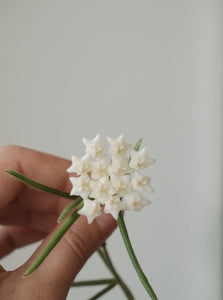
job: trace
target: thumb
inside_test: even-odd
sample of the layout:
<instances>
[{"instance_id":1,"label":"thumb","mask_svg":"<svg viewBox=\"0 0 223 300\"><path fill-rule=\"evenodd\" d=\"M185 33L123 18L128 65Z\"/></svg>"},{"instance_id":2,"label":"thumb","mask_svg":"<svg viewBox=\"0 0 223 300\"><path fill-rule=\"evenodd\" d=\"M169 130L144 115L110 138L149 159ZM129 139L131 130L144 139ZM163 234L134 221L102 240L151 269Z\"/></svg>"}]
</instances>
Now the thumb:
<instances>
[{"instance_id":1,"label":"thumb","mask_svg":"<svg viewBox=\"0 0 223 300\"><path fill-rule=\"evenodd\" d=\"M60 293L67 293L74 279L87 260L91 255L95 251L101 246L116 227L117 223L111 215L103 212L101 216L97 218L89 225L85 216L81 216L63 237L36 271L31 275L45 284L43 285L51 286L59 290ZM28 262L23 267L27 268L37 257L55 233L55 231L47 237Z\"/></svg>"}]
</instances>

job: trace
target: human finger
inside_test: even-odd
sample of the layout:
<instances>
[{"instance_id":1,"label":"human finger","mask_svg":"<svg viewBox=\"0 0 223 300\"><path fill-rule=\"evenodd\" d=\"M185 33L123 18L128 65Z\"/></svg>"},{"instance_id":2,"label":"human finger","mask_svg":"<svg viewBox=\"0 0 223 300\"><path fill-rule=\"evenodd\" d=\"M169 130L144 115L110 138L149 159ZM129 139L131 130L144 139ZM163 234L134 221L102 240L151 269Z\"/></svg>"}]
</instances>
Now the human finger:
<instances>
[{"instance_id":1,"label":"human finger","mask_svg":"<svg viewBox=\"0 0 223 300\"><path fill-rule=\"evenodd\" d=\"M45 237L46 233L36 230L30 230L30 228L24 227L4 226L0 226L0 258L1 258L8 254L17 248L19 248L25 246L25 245L33 243Z\"/></svg>"},{"instance_id":2,"label":"human finger","mask_svg":"<svg viewBox=\"0 0 223 300\"><path fill-rule=\"evenodd\" d=\"M44 261L32 274L27 276L49 285L53 284L58 290L58 294L62 291L68 292L69 288L75 277L92 253L100 246L101 246L116 227L117 223L111 215L103 213L100 217L96 218L92 224L88 225L86 217L81 216L69 230ZM20 272L24 272L38 256L52 237L55 232L55 230L42 244L27 263L20 268Z\"/></svg>"},{"instance_id":3,"label":"human finger","mask_svg":"<svg viewBox=\"0 0 223 300\"><path fill-rule=\"evenodd\" d=\"M37 151L17 146L7 146L0 149L0 208L4 206L8 203L14 199L23 192L23 200L26 196L26 191L29 191L29 189L24 189L24 184L14 178L5 172L6 169L12 169L20 173L37 181L41 181L46 185L59 189L67 188L68 182L68 175L66 172L67 167L70 165L70 161L59 157ZM49 206L50 201L53 198L49 195L48 201L47 205ZM56 203L51 201L51 205L56 205ZM53 199L55 199L54 195Z\"/></svg>"},{"instance_id":4,"label":"human finger","mask_svg":"<svg viewBox=\"0 0 223 300\"><path fill-rule=\"evenodd\" d=\"M10 204L12 205L8 205L0 210L0 224L5 225L29 227L31 229L42 231L47 233L51 232L57 223L58 215L59 214L47 214L40 212L34 212L30 210L27 210L23 208L16 204Z\"/></svg>"}]
</instances>

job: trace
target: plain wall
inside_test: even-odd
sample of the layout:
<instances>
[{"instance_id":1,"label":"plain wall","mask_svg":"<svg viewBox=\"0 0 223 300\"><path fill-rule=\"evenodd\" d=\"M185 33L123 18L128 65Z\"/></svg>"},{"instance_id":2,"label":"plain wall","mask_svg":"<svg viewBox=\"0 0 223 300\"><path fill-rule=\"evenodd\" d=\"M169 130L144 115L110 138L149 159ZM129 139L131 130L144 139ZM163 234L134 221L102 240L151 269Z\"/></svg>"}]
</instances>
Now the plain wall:
<instances>
[{"instance_id":1,"label":"plain wall","mask_svg":"<svg viewBox=\"0 0 223 300\"><path fill-rule=\"evenodd\" d=\"M147 170L157 193L148 196L153 203L139 214L127 213L125 218L134 247L142 265L160 299L169 300L199 300L222 300L222 98L222 1L213 0L165 1L129 1L125 0L99 1L48 1L1 1L0 2L0 146L7 144L16 144L70 158L71 154L82 155L84 150L80 137L92 138L99 132L103 137L110 136L115 137L124 132L127 140L133 144L141 136L152 157L157 158L157 163ZM107 242L114 262L138 299L148 299L125 253L118 230ZM78 279L100 278L109 274L96 254L86 265ZM5 269L12 269L24 261L36 249L35 245L14 252L1 261ZM87 299L97 288L71 290L68 299ZM116 288L102 299L124 299L120 289Z\"/></svg>"}]
</instances>

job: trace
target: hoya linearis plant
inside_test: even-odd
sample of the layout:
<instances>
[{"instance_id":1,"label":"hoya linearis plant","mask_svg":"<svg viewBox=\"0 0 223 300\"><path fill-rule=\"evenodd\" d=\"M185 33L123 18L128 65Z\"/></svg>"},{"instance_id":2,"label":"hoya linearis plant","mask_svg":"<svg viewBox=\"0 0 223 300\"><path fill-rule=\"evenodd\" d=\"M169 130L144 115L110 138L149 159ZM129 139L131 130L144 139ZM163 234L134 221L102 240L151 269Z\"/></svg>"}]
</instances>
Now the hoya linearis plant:
<instances>
[{"instance_id":1,"label":"hoya linearis plant","mask_svg":"<svg viewBox=\"0 0 223 300\"><path fill-rule=\"evenodd\" d=\"M122 211L139 211L151 202L143 196L144 192L148 191L152 192L154 191L150 183L152 179L141 172L155 162L149 155L145 147L141 148L142 138L133 147L125 141L124 135L120 135L117 139L107 138L109 146L107 153L104 144L99 133L94 139L90 140L82 138L86 149L85 153L83 157L72 156L72 164L66 171L71 174L69 178L72 184L71 192L67 193L44 185L22 175L12 170L7 170L7 172L28 185L49 193L72 200L68 206L63 210L58 219L58 222L63 222L61 226L38 257L25 273L24 276L28 276L35 271L53 249L63 236L81 215L86 216L89 224L102 213L102 208L105 213L111 214L117 221L119 229L129 256L141 282L148 294L153 300L158 299L140 265L133 249L123 217ZM106 287L89 299L97 299L99 298L118 284L122 289L127 299L134 299L133 295L116 270L112 262L105 244L99 248L98 253L112 274L112 278L97 280L90 280L79 282L74 282L72 287L96 285L106 285Z\"/></svg>"}]
</instances>

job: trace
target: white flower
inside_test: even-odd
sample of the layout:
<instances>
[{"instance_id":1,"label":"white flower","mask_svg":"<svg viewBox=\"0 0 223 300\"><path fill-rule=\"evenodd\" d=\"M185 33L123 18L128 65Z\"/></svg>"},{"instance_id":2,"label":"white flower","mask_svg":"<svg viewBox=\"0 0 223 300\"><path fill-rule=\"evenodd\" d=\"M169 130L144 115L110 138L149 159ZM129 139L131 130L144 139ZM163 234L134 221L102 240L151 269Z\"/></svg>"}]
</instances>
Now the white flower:
<instances>
[{"instance_id":1,"label":"white flower","mask_svg":"<svg viewBox=\"0 0 223 300\"><path fill-rule=\"evenodd\" d=\"M89 195L90 189L90 180L89 176L84 174L84 175L77 177L70 177L70 180L73 186L72 190L71 191L70 195L79 195L83 197L87 197Z\"/></svg>"},{"instance_id":2,"label":"white flower","mask_svg":"<svg viewBox=\"0 0 223 300\"><path fill-rule=\"evenodd\" d=\"M96 217L97 217L101 215L101 210L100 203L98 201L94 200L84 199L84 204L83 208L78 211L78 214L83 215L85 215L87 217L89 225Z\"/></svg>"},{"instance_id":3,"label":"white flower","mask_svg":"<svg viewBox=\"0 0 223 300\"><path fill-rule=\"evenodd\" d=\"M143 175L139 171L147 167L156 161L148 155L145 148L138 151L132 149L130 158L125 157L127 152L131 146L124 139L124 135L120 135L117 139L106 137L110 146L109 151L111 155L110 162L107 160L99 133L93 140L82 139L86 147L86 154L80 158L72 155L72 164L66 171L70 173L75 173L79 176L70 178L72 185L71 195L80 195L84 200L84 207L80 210L80 214L86 215L90 224L96 217L101 214L101 210L104 205L104 213L109 213L117 220L120 210L129 210L138 211L151 202L145 198L140 194L147 190L154 191L150 184L151 178ZM141 139L137 144L138 149L141 144Z\"/></svg>"},{"instance_id":4,"label":"white flower","mask_svg":"<svg viewBox=\"0 0 223 300\"><path fill-rule=\"evenodd\" d=\"M150 184L151 178L147 176L143 176L140 172L137 171L133 173L133 176L131 181L133 189L139 192L144 192L145 190L149 190L150 192L154 192L154 190Z\"/></svg>"},{"instance_id":5,"label":"white flower","mask_svg":"<svg viewBox=\"0 0 223 300\"><path fill-rule=\"evenodd\" d=\"M110 196L105 203L104 210L104 212L108 214L109 212L117 221L119 213L123 208L123 205L118 196Z\"/></svg>"},{"instance_id":6,"label":"white flower","mask_svg":"<svg viewBox=\"0 0 223 300\"><path fill-rule=\"evenodd\" d=\"M108 163L105 158L98 160L92 163L92 167L91 178L94 179L99 179L99 178L108 176Z\"/></svg>"},{"instance_id":7,"label":"white flower","mask_svg":"<svg viewBox=\"0 0 223 300\"><path fill-rule=\"evenodd\" d=\"M131 145L126 142L125 143L124 136L122 133L117 139L113 139L109 137L107 137L107 141L109 142L110 146L109 152L111 155L112 156L124 156L127 151L131 146Z\"/></svg>"},{"instance_id":8,"label":"white flower","mask_svg":"<svg viewBox=\"0 0 223 300\"><path fill-rule=\"evenodd\" d=\"M145 206L150 204L151 202L143 197L141 194L135 191L133 191L128 194L124 195L123 200L123 205L125 210L139 211Z\"/></svg>"},{"instance_id":9,"label":"white flower","mask_svg":"<svg viewBox=\"0 0 223 300\"><path fill-rule=\"evenodd\" d=\"M90 196L96 199L101 203L103 204L109 196L113 194L111 183L108 177L103 177L98 180L92 180L91 183L91 192Z\"/></svg>"},{"instance_id":10,"label":"white flower","mask_svg":"<svg viewBox=\"0 0 223 300\"><path fill-rule=\"evenodd\" d=\"M113 174L111 174L111 179L110 177L112 188L114 189L115 193L121 196L122 196L126 193L128 193L131 189L130 180L129 175L125 175L121 176Z\"/></svg>"},{"instance_id":11,"label":"white flower","mask_svg":"<svg viewBox=\"0 0 223 300\"><path fill-rule=\"evenodd\" d=\"M134 169L136 170L141 169L147 168L147 167L155 162L155 160L149 157L149 156L145 148L144 148L139 151L132 150L131 153L131 158L129 166Z\"/></svg>"},{"instance_id":12,"label":"white flower","mask_svg":"<svg viewBox=\"0 0 223 300\"><path fill-rule=\"evenodd\" d=\"M72 164L67 170L68 173L78 173L76 174L80 175L84 173L90 172L91 168L91 165L90 160L88 155L87 154L80 158L75 156L72 156Z\"/></svg>"},{"instance_id":13,"label":"white flower","mask_svg":"<svg viewBox=\"0 0 223 300\"><path fill-rule=\"evenodd\" d=\"M122 157L113 157L112 160L111 165L110 163L109 169L110 173L113 173L117 175L123 175L132 171L129 166L129 162L128 158Z\"/></svg>"},{"instance_id":14,"label":"white flower","mask_svg":"<svg viewBox=\"0 0 223 300\"><path fill-rule=\"evenodd\" d=\"M103 144L100 135L98 134L94 139L90 140L84 138L82 139L84 144L85 144L86 148L86 153L90 155L92 158L96 159L100 159L103 155Z\"/></svg>"}]
</instances>

